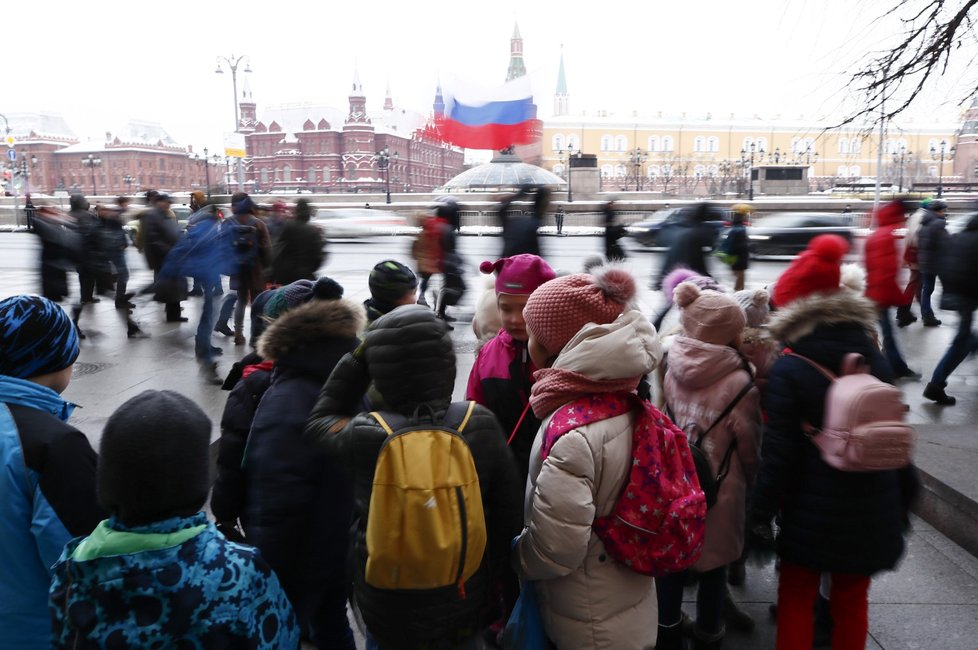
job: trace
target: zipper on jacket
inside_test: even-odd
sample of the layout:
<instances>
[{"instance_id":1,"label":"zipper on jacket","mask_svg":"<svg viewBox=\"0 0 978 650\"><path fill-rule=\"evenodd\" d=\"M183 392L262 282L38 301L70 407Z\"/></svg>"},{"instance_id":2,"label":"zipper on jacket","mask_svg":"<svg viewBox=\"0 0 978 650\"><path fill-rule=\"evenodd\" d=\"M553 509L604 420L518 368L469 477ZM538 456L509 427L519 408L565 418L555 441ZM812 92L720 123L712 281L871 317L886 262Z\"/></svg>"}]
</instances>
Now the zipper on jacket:
<instances>
[{"instance_id":1,"label":"zipper on jacket","mask_svg":"<svg viewBox=\"0 0 978 650\"><path fill-rule=\"evenodd\" d=\"M456 579L456 584L460 598L466 599L463 576L465 561L467 550L467 523L466 510L461 486L456 486L455 490L459 508L461 529L461 544L459 564Z\"/></svg>"}]
</instances>

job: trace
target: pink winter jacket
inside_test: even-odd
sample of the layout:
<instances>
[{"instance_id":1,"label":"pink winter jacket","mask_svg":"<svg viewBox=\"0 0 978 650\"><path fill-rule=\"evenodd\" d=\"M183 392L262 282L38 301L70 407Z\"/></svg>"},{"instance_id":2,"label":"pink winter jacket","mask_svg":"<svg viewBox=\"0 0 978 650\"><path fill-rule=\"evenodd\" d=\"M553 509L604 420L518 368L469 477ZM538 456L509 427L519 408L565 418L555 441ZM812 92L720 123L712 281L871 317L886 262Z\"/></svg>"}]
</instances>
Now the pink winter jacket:
<instances>
[{"instance_id":1,"label":"pink winter jacket","mask_svg":"<svg viewBox=\"0 0 978 650\"><path fill-rule=\"evenodd\" d=\"M707 571L727 564L739 558L743 549L745 518L745 498L758 466L761 426L758 389L754 387L740 401L731 413L708 434L703 444L714 470L718 470L724 455L732 441L736 439L737 447L731 459L729 472L720 487L717 503L708 511L704 551L694 570ZM707 343L679 335L670 349L664 388L665 397L674 421L681 429L694 422L704 431L711 425L751 378L735 348Z\"/></svg>"}]
</instances>

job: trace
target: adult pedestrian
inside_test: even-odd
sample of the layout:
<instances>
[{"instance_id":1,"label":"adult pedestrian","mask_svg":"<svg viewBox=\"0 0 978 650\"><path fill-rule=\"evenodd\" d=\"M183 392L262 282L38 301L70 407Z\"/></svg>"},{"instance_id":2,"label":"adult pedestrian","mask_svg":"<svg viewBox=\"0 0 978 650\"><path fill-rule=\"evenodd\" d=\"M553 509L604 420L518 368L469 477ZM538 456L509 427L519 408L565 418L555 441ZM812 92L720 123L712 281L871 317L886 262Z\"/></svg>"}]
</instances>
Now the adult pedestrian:
<instances>
[{"instance_id":1,"label":"adult pedestrian","mask_svg":"<svg viewBox=\"0 0 978 650\"><path fill-rule=\"evenodd\" d=\"M467 287L464 277L464 261L458 251L457 241L460 228L460 205L451 197L439 203L436 209L437 222L440 238L440 270L442 274L443 281L436 308L438 317L448 324L456 319L447 314L447 308L458 304L466 291ZM447 325L449 329L453 329L451 325Z\"/></svg>"},{"instance_id":2,"label":"adult pedestrian","mask_svg":"<svg viewBox=\"0 0 978 650\"><path fill-rule=\"evenodd\" d=\"M301 279L315 279L316 273L325 260L325 242L321 229L310 224L312 212L308 201L304 198L297 201L292 219L285 221L273 246L271 278L275 284L286 285Z\"/></svg>"},{"instance_id":3,"label":"adult pedestrian","mask_svg":"<svg viewBox=\"0 0 978 650\"><path fill-rule=\"evenodd\" d=\"M750 207L744 204L738 204L732 207L731 227L725 237L718 250L718 254L722 261L728 264L735 280L734 285L734 292L743 290L745 286L745 279L746 271L749 267L750 257L749 237L747 233L746 222L750 213Z\"/></svg>"},{"instance_id":4,"label":"adult pedestrian","mask_svg":"<svg viewBox=\"0 0 978 650\"><path fill-rule=\"evenodd\" d=\"M915 298L919 303L920 289L920 276L918 258L919 232L922 219L932 199L928 198L923 200L920 205L907 220L903 241L904 245L903 258L904 264L908 270L908 277L904 289L903 303L897 308L897 325L901 328L906 327L919 319L912 313L912 305Z\"/></svg>"},{"instance_id":5,"label":"adult pedestrian","mask_svg":"<svg viewBox=\"0 0 978 650\"><path fill-rule=\"evenodd\" d=\"M674 269L685 268L700 276L711 277L707 263L707 253L714 245L717 233L715 229L707 223L711 217L711 206L706 203L700 203L682 214L679 222L671 227L676 231L671 234L670 247L664 259L658 275L651 286L657 291L663 289L663 281ZM673 305L671 298L667 297L667 302L652 321L657 331Z\"/></svg>"},{"instance_id":6,"label":"adult pedestrian","mask_svg":"<svg viewBox=\"0 0 978 650\"><path fill-rule=\"evenodd\" d=\"M79 353L78 335L64 309L44 297L22 295L0 300L0 458L4 468L0 476L0 586L0 639L5 650L29 650L50 647L52 630L47 601L53 566L65 545L72 537L89 534L106 514L96 503L96 456L85 435L67 422L76 406L60 396L70 383L73 366Z\"/></svg>"},{"instance_id":7,"label":"adult pedestrian","mask_svg":"<svg viewBox=\"0 0 978 650\"><path fill-rule=\"evenodd\" d=\"M99 216L101 220L108 257L115 275L115 308L120 309L132 309L136 306L130 301L134 294L127 292L128 282L130 275L126 258L126 249L129 244L129 239L124 229L124 220L129 204L129 197L119 196L116 200L115 208L105 207L99 208Z\"/></svg>"},{"instance_id":8,"label":"adult pedestrian","mask_svg":"<svg viewBox=\"0 0 978 650\"><path fill-rule=\"evenodd\" d=\"M946 247L942 252L940 274L943 290L940 307L957 312L959 319L958 330L948 349L938 363L929 382L924 390L924 397L941 405L955 405L956 399L946 393L947 378L971 354L978 351L978 338L972 330L974 313L978 306L978 215L974 215L968 222L964 230L949 237Z\"/></svg>"},{"instance_id":9,"label":"adult pedestrian","mask_svg":"<svg viewBox=\"0 0 978 650\"><path fill-rule=\"evenodd\" d=\"M875 216L877 228L867 237L865 244L865 263L867 275L866 297L873 301L877 306L884 353L896 378L920 379L920 375L910 369L899 351L894 334L894 329L890 309L902 305L905 299L904 294L897 281L899 271L903 263L897 236L895 231L904 226L906 211L904 203L898 199L885 204L878 209Z\"/></svg>"},{"instance_id":10,"label":"adult pedestrian","mask_svg":"<svg viewBox=\"0 0 978 650\"><path fill-rule=\"evenodd\" d=\"M225 334L229 333L228 322L233 309L234 325L234 345L243 346L246 341L243 330L245 311L254 298L265 289L264 269L270 253L271 243L268 229L264 222L255 216L256 205L247 193L239 192L231 196L232 217L226 220L223 226L227 231L231 271L230 289L232 293L225 298L215 329Z\"/></svg>"},{"instance_id":11,"label":"adult pedestrian","mask_svg":"<svg viewBox=\"0 0 978 650\"><path fill-rule=\"evenodd\" d=\"M180 302L186 298L187 290L185 278L170 278L169 281L160 282L160 273L167 255L173 246L179 241L181 233L175 217L171 211L172 199L167 193L148 193L148 198L152 203L152 207L140 214L139 237L147 263L154 275L154 284L152 288L156 300L165 304L166 322L187 322L187 318L182 316Z\"/></svg>"},{"instance_id":12,"label":"adult pedestrian","mask_svg":"<svg viewBox=\"0 0 978 650\"><path fill-rule=\"evenodd\" d=\"M556 231L557 235L562 235L565 216L564 208L562 205L557 207L555 214L555 219Z\"/></svg>"},{"instance_id":13,"label":"adult pedestrian","mask_svg":"<svg viewBox=\"0 0 978 650\"><path fill-rule=\"evenodd\" d=\"M926 327L936 327L941 325L941 321L935 317L931 302L931 297L935 288L943 246L947 240L946 221L947 204L940 200L933 200L924 210L918 235L918 264L921 282L919 302L921 307L922 324Z\"/></svg>"},{"instance_id":14,"label":"adult pedestrian","mask_svg":"<svg viewBox=\"0 0 978 650\"><path fill-rule=\"evenodd\" d=\"M79 300L72 308L72 319L78 329L78 336L84 339L85 335L79 327L79 321L84 308L90 304L101 302L95 294L96 286L105 282L101 278L111 272L109 257L110 253L107 249L102 221L91 211L89 201L81 193L70 196L69 203L70 209L69 216L73 219L81 239L81 251L77 266L78 279L80 291Z\"/></svg>"},{"instance_id":15,"label":"adult pedestrian","mask_svg":"<svg viewBox=\"0 0 978 650\"><path fill-rule=\"evenodd\" d=\"M505 198L496 208L496 212L502 225L503 249L501 257L510 257L524 253L542 256L540 251L538 230L549 207L551 196L550 190L544 186L523 185L513 194ZM510 214L511 204L525 197L533 199L532 207L519 215Z\"/></svg>"},{"instance_id":16,"label":"adult pedestrian","mask_svg":"<svg viewBox=\"0 0 978 650\"><path fill-rule=\"evenodd\" d=\"M25 202L24 211L27 231L31 233L34 229L34 220L36 216L37 210L32 201L31 194L25 194Z\"/></svg>"},{"instance_id":17,"label":"adult pedestrian","mask_svg":"<svg viewBox=\"0 0 978 650\"><path fill-rule=\"evenodd\" d=\"M619 242L626 235L626 228L618 222L617 217L616 202L612 200L606 203L603 207L604 225L604 249L605 259L609 262L617 262L624 261L627 257Z\"/></svg>"},{"instance_id":18,"label":"adult pedestrian","mask_svg":"<svg viewBox=\"0 0 978 650\"><path fill-rule=\"evenodd\" d=\"M77 230L77 225L74 219L60 211L43 205L36 216L34 232L40 239L40 265L41 295L54 302L61 302L69 293L67 278L67 271L74 268L81 255L81 238Z\"/></svg>"},{"instance_id":19,"label":"adult pedestrian","mask_svg":"<svg viewBox=\"0 0 978 650\"><path fill-rule=\"evenodd\" d=\"M772 521L777 515L780 526L776 550L781 559L777 611L777 650L812 648L814 608L822 572L831 573L830 609L833 621L832 644L834 648L863 648L868 634L868 591L873 574L894 568L903 554L909 504L918 486L914 467L888 471L842 472L826 464L806 431L806 423L817 428L822 424L829 378L799 354L837 374L847 354L861 354L874 375L885 382L894 380L890 368L873 339L878 315L875 305L865 297L840 287L840 263L849 246L843 238L833 235L817 236L777 281L772 301L779 309L769 325L772 335L794 352L779 358L771 369L763 404L767 419L761 450L761 463L753 492L749 542L756 548L773 543Z\"/></svg>"}]
</instances>

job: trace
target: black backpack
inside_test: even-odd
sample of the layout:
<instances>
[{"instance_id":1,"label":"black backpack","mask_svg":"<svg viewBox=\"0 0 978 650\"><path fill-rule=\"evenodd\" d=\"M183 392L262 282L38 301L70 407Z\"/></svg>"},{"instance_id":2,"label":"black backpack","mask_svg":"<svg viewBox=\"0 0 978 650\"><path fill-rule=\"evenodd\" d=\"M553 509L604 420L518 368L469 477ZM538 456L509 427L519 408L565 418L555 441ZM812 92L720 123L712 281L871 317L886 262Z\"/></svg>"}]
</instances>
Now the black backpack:
<instances>
[{"instance_id":1,"label":"black backpack","mask_svg":"<svg viewBox=\"0 0 978 650\"><path fill-rule=\"evenodd\" d=\"M227 222L231 226L230 243L235 263L239 266L255 266L258 260L260 239L256 218L252 217L248 223L242 224L235 217Z\"/></svg>"}]
</instances>

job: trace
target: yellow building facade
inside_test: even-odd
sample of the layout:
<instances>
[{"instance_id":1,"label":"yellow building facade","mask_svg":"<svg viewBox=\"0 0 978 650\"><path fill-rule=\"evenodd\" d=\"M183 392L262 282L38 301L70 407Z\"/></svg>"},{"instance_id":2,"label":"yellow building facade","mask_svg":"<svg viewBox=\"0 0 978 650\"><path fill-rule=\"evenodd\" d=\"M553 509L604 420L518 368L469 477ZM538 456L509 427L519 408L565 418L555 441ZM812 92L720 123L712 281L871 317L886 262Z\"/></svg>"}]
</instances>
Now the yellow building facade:
<instances>
[{"instance_id":1,"label":"yellow building facade","mask_svg":"<svg viewBox=\"0 0 978 650\"><path fill-rule=\"evenodd\" d=\"M569 151L595 155L604 190L668 190L682 184L686 190L702 194L733 190L736 183L747 175L749 167L770 164L807 165L813 191L876 179L880 133L855 126L837 127L827 123L773 119L729 119L673 117L578 116L564 114L543 121L541 166L564 176ZM953 151L959 124L891 123L883 134L881 176L883 183L909 187L915 182L954 181Z\"/></svg>"}]
</instances>

